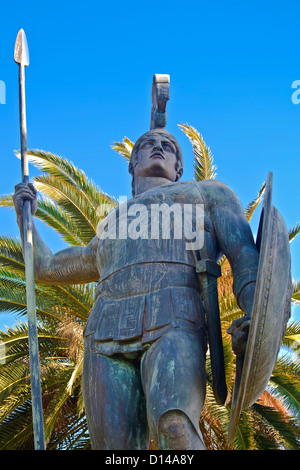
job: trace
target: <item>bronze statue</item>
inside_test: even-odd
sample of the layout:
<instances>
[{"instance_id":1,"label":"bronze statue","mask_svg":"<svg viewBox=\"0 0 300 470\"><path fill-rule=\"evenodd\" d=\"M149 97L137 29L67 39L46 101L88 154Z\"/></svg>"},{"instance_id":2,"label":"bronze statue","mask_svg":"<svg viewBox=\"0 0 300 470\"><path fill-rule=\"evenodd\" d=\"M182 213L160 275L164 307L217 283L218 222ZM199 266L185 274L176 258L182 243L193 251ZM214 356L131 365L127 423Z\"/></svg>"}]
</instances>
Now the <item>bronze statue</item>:
<instances>
[{"instance_id":1,"label":"bronze statue","mask_svg":"<svg viewBox=\"0 0 300 470\"><path fill-rule=\"evenodd\" d=\"M216 280L220 274L217 262L223 252L230 262L234 279L233 290L244 316L233 323L229 331L232 335L234 351L240 356L244 354L251 317L259 259L259 253L241 205L234 193L222 182L214 180L179 182L183 169L182 152L176 139L165 130L166 119L165 104L168 98L168 79L155 75L151 129L138 139L132 152L129 168L133 178L132 199L114 209L100 225L97 235L86 247L72 247L53 254L42 240L35 227L33 232L34 242L35 278L38 283L52 284L97 282L95 303L84 331L85 352L83 376L83 386L86 415L93 449L148 449L151 435L158 450L205 449L198 424L205 397L206 380L205 361L208 336L214 379L214 390L217 401L224 403L226 398L222 344L219 325ZM22 201L30 199L33 215L36 209L36 192L31 184L21 184L16 187L14 201L19 225L22 233ZM191 243L191 236L174 236L181 216L190 227L197 243ZM204 212L196 213L193 209L203 206ZM197 227L201 229L201 240L197 239ZM166 218L171 226L166 236ZM153 231L154 217L157 224Z\"/></svg>"}]
</instances>

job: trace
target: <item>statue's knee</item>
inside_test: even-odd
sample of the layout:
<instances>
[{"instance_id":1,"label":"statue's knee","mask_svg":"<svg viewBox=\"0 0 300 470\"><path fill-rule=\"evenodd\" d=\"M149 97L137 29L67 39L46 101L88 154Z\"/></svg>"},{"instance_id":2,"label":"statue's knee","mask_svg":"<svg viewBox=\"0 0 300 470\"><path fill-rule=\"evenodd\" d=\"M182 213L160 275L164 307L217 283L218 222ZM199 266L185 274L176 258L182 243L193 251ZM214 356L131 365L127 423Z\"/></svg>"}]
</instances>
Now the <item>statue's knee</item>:
<instances>
[{"instance_id":1,"label":"statue's knee","mask_svg":"<svg viewBox=\"0 0 300 470\"><path fill-rule=\"evenodd\" d=\"M162 448L167 449L173 450L188 449L190 445L191 433L190 424L188 418L181 412L175 411L171 411L166 413L160 418L158 430L159 432L159 437Z\"/></svg>"},{"instance_id":2,"label":"statue's knee","mask_svg":"<svg viewBox=\"0 0 300 470\"><path fill-rule=\"evenodd\" d=\"M158 430L159 448L163 450L205 450L205 446L200 436L193 425L188 416L179 410L173 410L167 412L161 416L158 425Z\"/></svg>"}]
</instances>

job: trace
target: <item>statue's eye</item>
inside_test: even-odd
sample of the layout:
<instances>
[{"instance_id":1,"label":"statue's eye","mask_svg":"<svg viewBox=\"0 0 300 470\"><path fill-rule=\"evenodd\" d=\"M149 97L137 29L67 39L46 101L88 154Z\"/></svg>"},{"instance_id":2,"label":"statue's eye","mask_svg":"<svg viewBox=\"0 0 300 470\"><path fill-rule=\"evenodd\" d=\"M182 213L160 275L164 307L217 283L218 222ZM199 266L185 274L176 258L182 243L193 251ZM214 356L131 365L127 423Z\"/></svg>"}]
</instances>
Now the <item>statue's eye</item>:
<instances>
[{"instance_id":1,"label":"statue's eye","mask_svg":"<svg viewBox=\"0 0 300 470\"><path fill-rule=\"evenodd\" d=\"M153 144L151 142L147 142L143 144L141 148L143 149L146 148L150 148Z\"/></svg>"},{"instance_id":2,"label":"statue's eye","mask_svg":"<svg viewBox=\"0 0 300 470\"><path fill-rule=\"evenodd\" d=\"M170 152L174 151L174 150L171 144L170 144L166 142L167 143L163 143L162 146L164 150Z\"/></svg>"}]
</instances>

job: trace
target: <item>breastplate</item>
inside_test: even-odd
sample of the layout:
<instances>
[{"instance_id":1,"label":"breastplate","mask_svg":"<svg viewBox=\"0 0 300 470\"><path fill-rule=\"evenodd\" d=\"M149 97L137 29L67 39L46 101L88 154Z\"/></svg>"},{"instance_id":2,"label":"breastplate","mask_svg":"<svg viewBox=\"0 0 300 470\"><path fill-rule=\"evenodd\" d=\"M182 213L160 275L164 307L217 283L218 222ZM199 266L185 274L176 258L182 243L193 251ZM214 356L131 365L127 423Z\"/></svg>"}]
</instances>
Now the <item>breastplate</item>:
<instances>
[{"instance_id":1,"label":"breastplate","mask_svg":"<svg viewBox=\"0 0 300 470\"><path fill-rule=\"evenodd\" d=\"M191 235L196 233L196 205L203 205L200 193L193 182L185 182L164 185L150 190L132 199L115 209L106 220L101 223L101 238L98 245L97 260L99 271L101 273L100 282L112 274L126 267L142 263L179 263L195 267L195 256L193 250L188 248L192 241ZM196 236L200 237L202 233L198 232Z\"/></svg>"}]
</instances>

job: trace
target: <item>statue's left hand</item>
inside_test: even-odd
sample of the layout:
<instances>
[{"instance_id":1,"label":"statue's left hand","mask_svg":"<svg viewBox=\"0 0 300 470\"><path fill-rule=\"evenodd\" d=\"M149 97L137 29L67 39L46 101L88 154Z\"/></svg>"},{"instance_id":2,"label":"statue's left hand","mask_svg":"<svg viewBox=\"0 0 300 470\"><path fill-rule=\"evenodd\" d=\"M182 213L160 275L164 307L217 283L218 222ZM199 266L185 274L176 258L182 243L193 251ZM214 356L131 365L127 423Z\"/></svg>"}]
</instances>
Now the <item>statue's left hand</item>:
<instances>
[{"instance_id":1,"label":"statue's left hand","mask_svg":"<svg viewBox=\"0 0 300 470\"><path fill-rule=\"evenodd\" d=\"M237 356L243 356L245 353L248 336L251 318L247 315L244 316L234 321L226 332L232 335L232 348L234 352Z\"/></svg>"}]
</instances>

